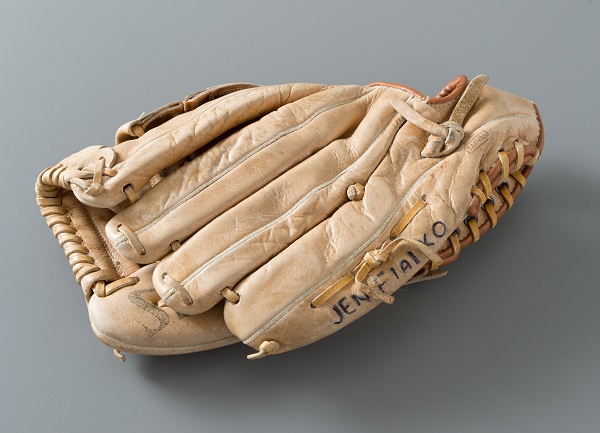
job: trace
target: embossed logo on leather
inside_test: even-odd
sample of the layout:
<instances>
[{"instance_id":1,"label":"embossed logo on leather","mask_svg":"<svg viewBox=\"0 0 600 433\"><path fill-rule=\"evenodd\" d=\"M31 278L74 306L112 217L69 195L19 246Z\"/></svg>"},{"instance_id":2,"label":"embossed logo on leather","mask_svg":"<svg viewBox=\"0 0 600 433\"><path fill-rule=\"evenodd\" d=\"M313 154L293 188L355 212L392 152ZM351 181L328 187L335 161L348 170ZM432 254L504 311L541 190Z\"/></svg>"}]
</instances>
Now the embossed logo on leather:
<instances>
[{"instance_id":1,"label":"embossed logo on leather","mask_svg":"<svg viewBox=\"0 0 600 433\"><path fill-rule=\"evenodd\" d=\"M484 130L483 130L475 136L470 139L469 140L466 146L466 149L468 153L472 153L477 150L480 146L487 142L490 138L490 136L488 132Z\"/></svg>"}]
</instances>

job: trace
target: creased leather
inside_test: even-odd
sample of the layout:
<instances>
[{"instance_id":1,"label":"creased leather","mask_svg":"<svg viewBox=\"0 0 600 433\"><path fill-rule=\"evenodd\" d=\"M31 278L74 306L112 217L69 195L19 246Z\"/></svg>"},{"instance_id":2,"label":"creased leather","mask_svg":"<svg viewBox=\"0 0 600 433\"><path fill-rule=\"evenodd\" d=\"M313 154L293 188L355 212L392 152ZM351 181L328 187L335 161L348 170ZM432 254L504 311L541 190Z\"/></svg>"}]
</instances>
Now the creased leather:
<instances>
[{"instance_id":1,"label":"creased leather","mask_svg":"<svg viewBox=\"0 0 600 433\"><path fill-rule=\"evenodd\" d=\"M463 118L464 138L446 152L423 157L429 134L406 119L394 108L400 100L418 118L440 124L448 120L468 81L462 76L450 82L436 98L429 98L405 86L379 82L366 86L330 86L303 83L261 87L247 84L215 86L120 127L114 148L90 147L40 174L36 188L44 216L57 219L74 236L68 249L91 248L89 266L99 267L85 282L92 329L105 344L120 350L150 354L183 353L217 347L241 340L258 350L279 353L309 344L341 329L382 302L369 287L389 296L412 278L433 267L425 251L444 252L442 259L448 264L457 258L452 245L473 243L475 231L506 211L506 194L519 194L522 181L541 152L541 123L532 102L486 85L476 96L476 101ZM349 283L317 307L311 302L345 275L354 276L364 256L390 241L391 231L420 200L425 203L402 231L395 250L370 272L364 282ZM473 212L474 188L501 159L505 179L491 178L494 187ZM515 143L525 144L527 154L516 163ZM102 208L102 218L79 218L93 208ZM98 281L110 289L106 296L92 293ZM68 209L71 220L61 217L62 208ZM361 194L348 196L349 186ZM106 169L96 161L104 157ZM61 205L56 196L68 198Z\"/></svg>"}]
</instances>

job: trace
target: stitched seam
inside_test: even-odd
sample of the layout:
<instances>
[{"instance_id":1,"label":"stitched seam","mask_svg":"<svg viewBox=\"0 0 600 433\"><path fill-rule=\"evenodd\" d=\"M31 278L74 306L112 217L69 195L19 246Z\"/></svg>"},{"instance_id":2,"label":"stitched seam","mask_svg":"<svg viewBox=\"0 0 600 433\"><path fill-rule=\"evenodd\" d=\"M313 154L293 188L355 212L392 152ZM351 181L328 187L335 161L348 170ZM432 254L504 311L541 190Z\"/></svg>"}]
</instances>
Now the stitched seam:
<instances>
[{"instance_id":1,"label":"stitched seam","mask_svg":"<svg viewBox=\"0 0 600 433\"><path fill-rule=\"evenodd\" d=\"M255 154L284 137L303 128L320 115L330 110L356 101L364 97L365 95L360 96L325 107L317 111L301 124L280 133L265 142L245 155L233 165L226 168L223 172L212 178L189 193L182 199L175 203L167 209L157 218L145 226L135 231L136 235L148 230L180 206L237 167ZM116 246L126 241L125 237L121 237L116 240L114 245Z\"/></svg>"},{"instance_id":2,"label":"stitched seam","mask_svg":"<svg viewBox=\"0 0 600 433\"><path fill-rule=\"evenodd\" d=\"M531 119L537 122L537 118L533 116L521 113L516 113L512 114L506 115L490 119L479 127L468 136L464 136L463 140L465 144L469 138L473 136L483 128L491 124L501 120L508 119L516 117L523 117Z\"/></svg>"},{"instance_id":3,"label":"stitched seam","mask_svg":"<svg viewBox=\"0 0 600 433\"><path fill-rule=\"evenodd\" d=\"M406 94L410 97L414 97L422 101L426 101L427 98L424 98L411 92L407 90L395 87L388 86L382 85L378 85L376 86L371 86L369 87L375 88L392 89L390 90L401 92Z\"/></svg>"},{"instance_id":4,"label":"stitched seam","mask_svg":"<svg viewBox=\"0 0 600 433\"><path fill-rule=\"evenodd\" d=\"M408 192L402 197L397 206L393 209L380 227L374 235L366 241L349 257L318 282L306 291L261 328L248 339L244 341L244 344L249 344L281 319L293 308L326 282L334 275L338 273L351 262L378 237L389 224L391 220L408 198L420 184L444 159L442 159L425 172L414 184Z\"/></svg>"},{"instance_id":5,"label":"stitched seam","mask_svg":"<svg viewBox=\"0 0 600 433\"><path fill-rule=\"evenodd\" d=\"M409 100L411 97L417 99L428 104L431 108L444 108L452 105L457 102L457 97L447 102L441 103L430 103L429 101L430 97L426 96L427 97L422 97L406 90L394 87L384 86L383 84L378 86L371 86L374 88L383 88L390 89L396 91L402 92L409 95Z\"/></svg>"},{"instance_id":6,"label":"stitched seam","mask_svg":"<svg viewBox=\"0 0 600 433\"><path fill-rule=\"evenodd\" d=\"M249 234L216 256L200 267L181 282L182 286L188 283L193 279L201 272L230 252L256 235L275 225L287 217L300 207L305 202L318 192L325 188L333 183L349 171L360 162L361 158L358 158L357 160L335 176L323 184L319 185L309 192L298 202L282 215L271 222ZM389 121L383 129L367 149L367 151L373 147L379 140L396 118L401 117L399 114L395 114ZM406 118L398 127L399 129L406 122Z\"/></svg>"},{"instance_id":7,"label":"stitched seam","mask_svg":"<svg viewBox=\"0 0 600 433\"><path fill-rule=\"evenodd\" d=\"M253 87L247 88L249 87L238 87L228 90L223 90L219 91L214 94L209 96L209 100L211 101L220 97L236 92L240 90L249 90L253 88ZM260 86L255 86L258 87L262 87Z\"/></svg>"},{"instance_id":8,"label":"stitched seam","mask_svg":"<svg viewBox=\"0 0 600 433\"><path fill-rule=\"evenodd\" d=\"M209 102L214 102L217 100L211 100L203 104L196 108L205 108L198 115L191 118L189 122L199 119L210 108L218 107L220 105L235 98L239 98L243 96L234 92L227 95L222 96L222 100L214 104L209 106ZM142 150L148 145L153 142L167 135L172 134L173 131L168 131L146 143L140 147L135 149L129 156L128 158L130 158L137 153ZM266 87L260 86L255 87L247 89L248 90L264 89ZM322 89L315 93L321 92L329 87L322 87ZM293 86L292 84L287 86Z\"/></svg>"},{"instance_id":9,"label":"stitched seam","mask_svg":"<svg viewBox=\"0 0 600 433\"><path fill-rule=\"evenodd\" d=\"M183 100L175 101L157 109L131 122L133 124L141 126L145 124L148 124L166 114L170 114L165 112L172 108L177 108L181 103L182 109L185 100L191 95L187 95ZM229 90L221 90L209 96L207 101L195 108L198 108L206 103L238 91L253 88L243 87L236 87ZM213 87L202 90L196 93L195 97L203 93L209 92L214 89L218 88L220 86L215 86ZM144 131L145 134L152 130L165 123L166 121L162 123ZM185 113L190 111L183 111L180 113L175 115L173 118ZM239 83L242 85L246 83Z\"/></svg>"},{"instance_id":10,"label":"stitched seam","mask_svg":"<svg viewBox=\"0 0 600 433\"><path fill-rule=\"evenodd\" d=\"M149 141L135 150L129 157L134 155L142 150L151 143L159 139L172 133L172 131L168 131L163 134ZM228 95L224 95L222 100L216 103L210 107L211 108L217 107L222 104L235 98L239 98L242 96L238 94L232 94ZM201 111L198 115L191 118L188 122L199 119L205 112L209 107L205 106L205 110ZM202 107L201 104L198 108ZM208 102L213 102L212 100ZM248 89L251 90L253 89Z\"/></svg>"}]
</instances>

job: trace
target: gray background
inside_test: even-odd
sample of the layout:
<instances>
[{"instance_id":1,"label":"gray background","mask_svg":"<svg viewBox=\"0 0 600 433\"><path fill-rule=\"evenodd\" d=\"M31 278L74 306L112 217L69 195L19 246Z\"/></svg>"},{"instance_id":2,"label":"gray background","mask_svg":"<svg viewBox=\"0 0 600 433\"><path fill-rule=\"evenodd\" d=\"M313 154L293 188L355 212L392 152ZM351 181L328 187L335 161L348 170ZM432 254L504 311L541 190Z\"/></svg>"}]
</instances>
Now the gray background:
<instances>
[{"instance_id":1,"label":"gray background","mask_svg":"<svg viewBox=\"0 0 600 433\"><path fill-rule=\"evenodd\" d=\"M0 2L1 81L0 92L3 204L1 215L0 398L0 430L8 432L200 431L447 432L597 432L600 427L600 291L597 268L599 197L599 5L597 0L558 3L507 1L411 2L355 1L319 2L56 2ZM239 345L204 353L164 358L129 355L126 364L117 362L111 350L96 340L89 326L84 300L61 250L39 214L34 198L33 183L39 171L86 145L112 143L115 129L126 121L194 91L217 83L245 81L267 84L299 81L333 83L401 82L432 95L457 74L490 74L490 84L531 99L539 105L547 132L545 152L513 210L475 246L463 251L445 279L414 285L398 294L394 306L382 306L350 327L310 347L251 363L244 358L252 349Z\"/></svg>"}]
</instances>

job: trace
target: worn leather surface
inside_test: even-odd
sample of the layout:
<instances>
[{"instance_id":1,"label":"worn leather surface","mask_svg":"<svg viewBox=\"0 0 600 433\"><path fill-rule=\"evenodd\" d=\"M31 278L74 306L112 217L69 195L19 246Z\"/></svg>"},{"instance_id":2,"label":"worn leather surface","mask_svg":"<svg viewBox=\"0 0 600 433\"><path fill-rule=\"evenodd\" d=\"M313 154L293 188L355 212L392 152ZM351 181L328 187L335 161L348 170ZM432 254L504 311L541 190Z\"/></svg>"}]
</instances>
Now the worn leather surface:
<instances>
[{"instance_id":1,"label":"worn leather surface","mask_svg":"<svg viewBox=\"0 0 600 433\"><path fill-rule=\"evenodd\" d=\"M522 186L511 171L526 172L541 150L541 124L532 102L486 85L463 121L464 138L447 156L423 157L423 150L431 137L421 126L408 121L394 107L406 103L418 116L438 124L448 120L468 82L462 75L448 84L436 98L429 98L405 86L379 82L368 86L328 86L316 84L293 84L260 87L246 84L218 86L190 96L184 102L170 104L119 129L115 148L91 147L40 174L37 193L55 207L61 226L79 238L63 245L85 246L86 275L77 279L84 285L92 326L101 341L119 350L153 354L183 353L221 346L240 340L257 349L265 342L277 342L270 349L272 354L290 350L323 338L359 318L381 302L357 282L345 286L317 308L311 303L344 275L353 275L366 253L378 250L404 215L420 201L426 203L402 231L401 238L420 242L433 252L452 250L449 237L455 232L462 244L471 243L474 235L466 219L471 206L481 227L494 211L503 213L507 206L499 188L503 185L515 195ZM368 273L377 277L376 289L388 296L432 264L423 250L403 239L387 260ZM486 198L496 211L485 210L485 203L474 202L472 189L499 159L499 152L514 156ZM351 185L364 186L364 192L350 200L347 192ZM515 143L525 143L526 154L517 165ZM102 155L105 165L99 172L97 160ZM54 205L54 196L64 197L61 205Z\"/></svg>"}]
</instances>

